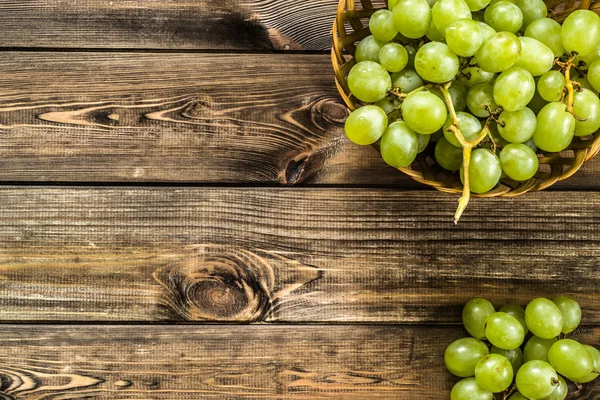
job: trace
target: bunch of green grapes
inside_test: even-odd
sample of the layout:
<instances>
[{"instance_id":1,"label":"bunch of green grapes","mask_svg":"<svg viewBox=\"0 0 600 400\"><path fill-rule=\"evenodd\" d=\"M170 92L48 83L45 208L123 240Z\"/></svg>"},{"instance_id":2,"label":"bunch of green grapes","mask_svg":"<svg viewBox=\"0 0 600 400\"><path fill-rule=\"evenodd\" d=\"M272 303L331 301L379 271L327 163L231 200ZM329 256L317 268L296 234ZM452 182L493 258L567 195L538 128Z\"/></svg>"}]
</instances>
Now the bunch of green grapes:
<instances>
[{"instance_id":1,"label":"bunch of green grapes","mask_svg":"<svg viewBox=\"0 0 600 400\"><path fill-rule=\"evenodd\" d=\"M502 178L525 182L533 177L539 169L538 152L560 152L568 147L575 136L587 136L600 129L600 17L589 9L571 12L562 25L550 18L543 0L396 0L389 0L389 8L376 11L370 18L369 27L372 35L363 39L356 48L354 65L347 78L350 90L361 106L348 117L344 128L348 138L357 144L368 145L379 141L382 158L394 168L408 167L427 147L440 166L463 177L465 165L468 165L470 189L472 193L484 193L493 189ZM468 141L473 149L469 157L462 154Z\"/></svg>"},{"instance_id":2,"label":"bunch of green grapes","mask_svg":"<svg viewBox=\"0 0 600 400\"><path fill-rule=\"evenodd\" d=\"M488 300L481 298L471 299L464 307L462 317L464 326L471 337L458 339L447 347L444 357L446 367L453 374L463 379L454 385L450 395L450 400L492 400L495 393L504 392L504 399L515 400L564 400L568 393L567 380L580 384L587 383L597 378L600 372L600 352L594 347L582 344L565 336L578 328L581 318L581 309L577 302L566 296L559 296L552 300L541 298L532 299L524 310L519 304L506 304L498 312Z\"/></svg>"}]
</instances>

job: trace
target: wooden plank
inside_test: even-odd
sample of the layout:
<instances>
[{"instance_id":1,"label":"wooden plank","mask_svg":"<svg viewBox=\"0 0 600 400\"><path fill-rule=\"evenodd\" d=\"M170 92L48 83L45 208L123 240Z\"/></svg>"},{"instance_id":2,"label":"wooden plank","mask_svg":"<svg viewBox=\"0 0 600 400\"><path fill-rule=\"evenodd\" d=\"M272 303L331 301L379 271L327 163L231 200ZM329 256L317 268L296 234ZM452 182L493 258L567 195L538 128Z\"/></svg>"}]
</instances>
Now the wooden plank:
<instances>
[{"instance_id":1,"label":"wooden plank","mask_svg":"<svg viewBox=\"0 0 600 400\"><path fill-rule=\"evenodd\" d=\"M518 199L476 199L457 227L450 223L457 197L430 192L360 189L190 188L77 188L5 187L0 190L0 321L98 321L363 322L386 323L421 322L460 323L460 309L470 297L486 296L499 306L508 301L526 302L537 296L571 295L583 305L585 322L600 324L600 270L600 240L597 234L600 221L600 193L559 192L534 194Z\"/></svg>"},{"instance_id":2,"label":"wooden plank","mask_svg":"<svg viewBox=\"0 0 600 400\"><path fill-rule=\"evenodd\" d=\"M284 50L291 49L328 50L331 46L331 30L337 7L337 1L325 0L305 0L299 3L291 0L223 0L219 1L201 0L190 1L178 0L161 1L147 0L87 0L73 1L51 0L5 0L0 3L0 47L98 48L211 49L246 50Z\"/></svg>"},{"instance_id":3,"label":"wooden plank","mask_svg":"<svg viewBox=\"0 0 600 400\"><path fill-rule=\"evenodd\" d=\"M0 61L0 175L1 182L176 182L289 184L300 183L350 185L385 185L405 187L422 187L383 162L375 149L353 145L345 137L342 127L346 112L336 90L328 56L320 55L180 54L96 53L4 53ZM599 188L600 161L594 161L562 185L575 188Z\"/></svg>"}]
</instances>

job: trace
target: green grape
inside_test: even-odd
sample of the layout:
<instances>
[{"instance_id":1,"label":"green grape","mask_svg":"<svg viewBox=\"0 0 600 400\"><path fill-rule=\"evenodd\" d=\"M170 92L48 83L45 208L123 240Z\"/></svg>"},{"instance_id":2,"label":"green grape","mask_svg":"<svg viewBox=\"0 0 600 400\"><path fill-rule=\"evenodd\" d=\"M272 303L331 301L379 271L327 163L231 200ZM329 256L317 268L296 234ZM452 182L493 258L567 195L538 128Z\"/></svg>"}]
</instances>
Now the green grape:
<instances>
[{"instance_id":1,"label":"green grape","mask_svg":"<svg viewBox=\"0 0 600 400\"><path fill-rule=\"evenodd\" d=\"M577 383L587 383L592 381L596 379L600 374L596 371L600 371L600 352L594 347L587 345L582 346L587 350L591 357L593 361L594 369L595 371L580 379L577 380Z\"/></svg>"},{"instance_id":2,"label":"green grape","mask_svg":"<svg viewBox=\"0 0 600 400\"><path fill-rule=\"evenodd\" d=\"M387 128L388 124L388 119L384 110L374 105L369 105L357 109L348 117L345 123L345 132L348 138L353 142L360 145L369 145L379 140Z\"/></svg>"},{"instance_id":3,"label":"green grape","mask_svg":"<svg viewBox=\"0 0 600 400\"><path fill-rule=\"evenodd\" d=\"M536 153L531 148L524 144L512 143L503 148L499 155L503 170L509 178L518 181L526 181L532 178L538 171L539 161Z\"/></svg>"},{"instance_id":4,"label":"green grape","mask_svg":"<svg viewBox=\"0 0 600 400\"><path fill-rule=\"evenodd\" d=\"M594 51L588 54L584 55L578 55L575 59L574 61L576 65L580 63L580 62L584 62L585 64L584 65L590 66L593 62L599 58L600 58L600 44L599 42Z\"/></svg>"},{"instance_id":5,"label":"green grape","mask_svg":"<svg viewBox=\"0 0 600 400\"><path fill-rule=\"evenodd\" d=\"M452 171L458 171L461 167L463 160L462 150L450 144L443 136L438 139L436 144L434 153L436 161L441 167L447 170ZM469 333L473 335L470 330Z\"/></svg>"},{"instance_id":6,"label":"green grape","mask_svg":"<svg viewBox=\"0 0 600 400\"><path fill-rule=\"evenodd\" d=\"M492 73L484 71L476 66L470 66L463 69L459 75L457 81L462 82L468 89L478 84L487 83L494 79L496 75Z\"/></svg>"},{"instance_id":7,"label":"green grape","mask_svg":"<svg viewBox=\"0 0 600 400\"><path fill-rule=\"evenodd\" d=\"M388 9L392 11L393 10L395 5L398 1L399 0L388 0Z\"/></svg>"},{"instance_id":8,"label":"green grape","mask_svg":"<svg viewBox=\"0 0 600 400\"><path fill-rule=\"evenodd\" d=\"M493 305L487 300L483 298L472 298L464 307L462 313L462 322L469 334L475 338L482 340L485 339L485 322L488 317L495 312ZM461 164L462 162L462 151L460 151L461 155ZM451 146L455 149L457 147ZM454 169L458 170L459 168Z\"/></svg>"},{"instance_id":9,"label":"green grape","mask_svg":"<svg viewBox=\"0 0 600 400\"><path fill-rule=\"evenodd\" d=\"M465 2L468 6L471 12L482 10L489 5L490 1L491 0L465 0Z\"/></svg>"},{"instance_id":10,"label":"green grape","mask_svg":"<svg viewBox=\"0 0 600 400\"><path fill-rule=\"evenodd\" d=\"M537 360L529 361L522 365L516 375L516 386L518 390L524 397L534 399L542 399L552 395L558 384L558 375L552 366L548 362Z\"/></svg>"},{"instance_id":11,"label":"green grape","mask_svg":"<svg viewBox=\"0 0 600 400\"><path fill-rule=\"evenodd\" d=\"M518 392L516 392L510 396L508 400L529 400L523 396L523 395Z\"/></svg>"},{"instance_id":12,"label":"green grape","mask_svg":"<svg viewBox=\"0 0 600 400\"><path fill-rule=\"evenodd\" d=\"M523 354L521 348L518 347L514 349L510 350L501 349L495 346L491 346L490 353L499 354L507 358L511 364L514 371L518 371L523 363Z\"/></svg>"},{"instance_id":13,"label":"green grape","mask_svg":"<svg viewBox=\"0 0 600 400\"><path fill-rule=\"evenodd\" d=\"M533 137L535 143L541 150L549 152L558 152L567 148L571 142L574 135L576 119L566 111L566 105L558 102L552 102L543 107L541 111L538 113L536 131Z\"/></svg>"},{"instance_id":14,"label":"green grape","mask_svg":"<svg viewBox=\"0 0 600 400\"><path fill-rule=\"evenodd\" d=\"M559 383L556 387L553 393L550 395L545 399L543 400L564 400L566 397L568 393L568 386L565 380L559 375L558 378Z\"/></svg>"},{"instance_id":15,"label":"green grape","mask_svg":"<svg viewBox=\"0 0 600 400\"><path fill-rule=\"evenodd\" d=\"M562 97L563 90L566 84L566 80L564 75L558 71L553 70L545 73L540 77L537 83L537 89L540 95L545 101L550 102L555 102L559 101Z\"/></svg>"},{"instance_id":16,"label":"green grape","mask_svg":"<svg viewBox=\"0 0 600 400\"><path fill-rule=\"evenodd\" d=\"M584 346L578 342L570 339L561 339L553 344L548 353L549 363L555 368L558 373L575 382L588 376L594 369L594 362L592 356Z\"/></svg>"},{"instance_id":17,"label":"green grape","mask_svg":"<svg viewBox=\"0 0 600 400\"><path fill-rule=\"evenodd\" d=\"M445 365L450 372L455 375L461 377L469 377L474 375L475 367L479 360L489 353L488 349L485 343L477 339L471 338L462 338L451 343L446 349L444 356Z\"/></svg>"},{"instance_id":18,"label":"green grape","mask_svg":"<svg viewBox=\"0 0 600 400\"><path fill-rule=\"evenodd\" d=\"M513 67L506 70L499 75L494 84L493 93L495 102L505 110L514 112L523 109L532 99L536 89L535 82L531 74L525 69L518 67Z\"/></svg>"},{"instance_id":19,"label":"green grape","mask_svg":"<svg viewBox=\"0 0 600 400\"><path fill-rule=\"evenodd\" d=\"M386 97L381 100L377 102L374 104L384 110L387 115L388 113L388 115L396 110L397 110L397 104L394 100L389 97Z\"/></svg>"},{"instance_id":20,"label":"green grape","mask_svg":"<svg viewBox=\"0 0 600 400\"><path fill-rule=\"evenodd\" d=\"M598 95L598 91L592 87L588 80L587 80L586 76L578 76L580 77L576 77L576 82L578 82L581 87L581 88L589 90L595 94Z\"/></svg>"},{"instance_id":21,"label":"green grape","mask_svg":"<svg viewBox=\"0 0 600 400\"><path fill-rule=\"evenodd\" d=\"M478 384L484 389L494 393L498 393L503 391L509 387L513 379L513 372L512 365L506 357L498 354L489 354L480 359L475 368L475 378Z\"/></svg>"},{"instance_id":22,"label":"green grape","mask_svg":"<svg viewBox=\"0 0 600 400\"><path fill-rule=\"evenodd\" d=\"M470 172L470 186L471 192L479 194L488 192L496 186L501 178L502 172L501 164L499 158L489 150L482 148L478 148L472 151L469 170ZM464 182L464 177L461 170L461 182Z\"/></svg>"},{"instance_id":23,"label":"green grape","mask_svg":"<svg viewBox=\"0 0 600 400\"><path fill-rule=\"evenodd\" d=\"M541 97L538 90L536 90L532 99L528 105L527 104L527 108L530 108L534 113L539 114L542 108L546 106L549 103Z\"/></svg>"},{"instance_id":24,"label":"green grape","mask_svg":"<svg viewBox=\"0 0 600 400\"><path fill-rule=\"evenodd\" d=\"M535 113L530 108L525 107L517 111L504 111L499 115L498 120L500 124L498 128L500 134L503 138L512 143L522 143L532 138L536 129L537 121Z\"/></svg>"},{"instance_id":25,"label":"green grape","mask_svg":"<svg viewBox=\"0 0 600 400\"><path fill-rule=\"evenodd\" d=\"M563 323L563 318L559 308L551 300L544 298L536 298L529 302L525 310L525 321L530 331L535 335L544 339L550 339L556 337L561 332Z\"/></svg>"},{"instance_id":26,"label":"green grape","mask_svg":"<svg viewBox=\"0 0 600 400\"><path fill-rule=\"evenodd\" d=\"M431 21L428 31L426 33L426 37L432 41L439 42L445 42L445 39L436 27L433 21Z\"/></svg>"},{"instance_id":27,"label":"green grape","mask_svg":"<svg viewBox=\"0 0 600 400\"><path fill-rule=\"evenodd\" d=\"M369 22L369 28L372 34L376 39L384 42L388 42L395 38L398 33L398 31L394 25L394 20L392 11L386 10L378 10L370 17ZM401 0L406 1L408 0Z\"/></svg>"},{"instance_id":28,"label":"green grape","mask_svg":"<svg viewBox=\"0 0 600 400\"><path fill-rule=\"evenodd\" d=\"M518 320L509 314L501 312L497 312L492 314L487 318L485 328L485 334L488 341L495 347L506 350L511 350L520 346L524 340L524 329Z\"/></svg>"},{"instance_id":29,"label":"green grape","mask_svg":"<svg viewBox=\"0 0 600 400\"><path fill-rule=\"evenodd\" d=\"M472 12L472 18L474 21L486 23L484 21L484 15L485 11L486 10L482 9L474 12Z\"/></svg>"},{"instance_id":30,"label":"green grape","mask_svg":"<svg viewBox=\"0 0 600 400\"><path fill-rule=\"evenodd\" d=\"M600 91L600 59L596 59L598 60L593 61L589 66L587 74L587 79L590 84L596 91Z\"/></svg>"},{"instance_id":31,"label":"green grape","mask_svg":"<svg viewBox=\"0 0 600 400\"><path fill-rule=\"evenodd\" d=\"M600 41L600 16L589 10L576 10L569 14L563 23L561 33L562 44L568 52L576 52L583 56L593 52Z\"/></svg>"},{"instance_id":32,"label":"green grape","mask_svg":"<svg viewBox=\"0 0 600 400\"><path fill-rule=\"evenodd\" d=\"M426 135L426 136L430 136L430 141L432 142L436 142L441 138L443 138L443 133L442 129L439 130L430 135Z\"/></svg>"},{"instance_id":33,"label":"green grape","mask_svg":"<svg viewBox=\"0 0 600 400\"><path fill-rule=\"evenodd\" d=\"M416 71L407 68L399 72L392 74L391 78L393 82L392 85L394 87L405 93L409 93L418 88L424 85L423 81Z\"/></svg>"},{"instance_id":34,"label":"green grape","mask_svg":"<svg viewBox=\"0 0 600 400\"><path fill-rule=\"evenodd\" d=\"M550 48L553 52L555 57L559 57L566 53L562 43L561 34L561 25L557 22L548 18L542 18L531 23L525 30L524 36L536 39Z\"/></svg>"},{"instance_id":35,"label":"green grape","mask_svg":"<svg viewBox=\"0 0 600 400\"><path fill-rule=\"evenodd\" d=\"M464 18L471 19L471 13L468 5L462 0L438 0L432 8L432 18L438 31L445 37L445 32L446 28L456 21Z\"/></svg>"},{"instance_id":36,"label":"green grape","mask_svg":"<svg viewBox=\"0 0 600 400\"><path fill-rule=\"evenodd\" d=\"M414 68L414 60L416 53L416 48L411 45L406 45L404 46L407 52L408 56L407 68L415 69Z\"/></svg>"},{"instance_id":37,"label":"green grape","mask_svg":"<svg viewBox=\"0 0 600 400\"><path fill-rule=\"evenodd\" d=\"M464 84L457 80L452 83L452 84L448 90L452 100L453 106L456 112L462 111L466 109L466 105L467 89Z\"/></svg>"},{"instance_id":38,"label":"green grape","mask_svg":"<svg viewBox=\"0 0 600 400\"><path fill-rule=\"evenodd\" d=\"M600 128L600 100L596 94L584 88L582 91L576 91L574 95L574 101L573 105L575 114L583 121L576 120L575 127L575 136L584 136L592 134Z\"/></svg>"},{"instance_id":39,"label":"green grape","mask_svg":"<svg viewBox=\"0 0 600 400\"><path fill-rule=\"evenodd\" d=\"M417 134L418 140L418 153L420 153L424 151L427 147L431 139L431 135L427 135Z\"/></svg>"},{"instance_id":40,"label":"green grape","mask_svg":"<svg viewBox=\"0 0 600 400\"><path fill-rule=\"evenodd\" d=\"M363 39L357 46L355 54L355 58L357 62L368 61L379 62L379 54L385 43L378 40L374 38L374 36L370 35Z\"/></svg>"},{"instance_id":41,"label":"green grape","mask_svg":"<svg viewBox=\"0 0 600 400\"><path fill-rule=\"evenodd\" d=\"M524 68L534 76L539 76L547 72L552 68L554 61L554 55L551 49L544 44L535 39L527 37L519 37L522 49L521 54L514 66Z\"/></svg>"},{"instance_id":42,"label":"green grape","mask_svg":"<svg viewBox=\"0 0 600 400\"><path fill-rule=\"evenodd\" d=\"M445 121L447 113L446 107L443 101L433 94L425 91L420 91L409 94L405 99L401 107L403 117L408 126L416 132L422 134L429 134L433 133L441 128Z\"/></svg>"},{"instance_id":43,"label":"green grape","mask_svg":"<svg viewBox=\"0 0 600 400\"><path fill-rule=\"evenodd\" d=\"M482 37L482 43L488 39L492 37L497 33L494 29L484 22L480 21L477 21L481 31Z\"/></svg>"},{"instance_id":44,"label":"green grape","mask_svg":"<svg viewBox=\"0 0 600 400\"><path fill-rule=\"evenodd\" d=\"M468 108L471 112L474 115L481 118L485 118L490 115L485 106L489 106L490 110L494 110L498 107L494 100L492 84L485 83L473 86L469 91L468 90L466 103Z\"/></svg>"},{"instance_id":45,"label":"green grape","mask_svg":"<svg viewBox=\"0 0 600 400\"><path fill-rule=\"evenodd\" d=\"M504 31L514 33L518 32L523 24L523 14L518 6L508 1L501 0L493 3L487 8L484 15L485 21L487 24L497 31Z\"/></svg>"},{"instance_id":46,"label":"green grape","mask_svg":"<svg viewBox=\"0 0 600 400\"><path fill-rule=\"evenodd\" d=\"M490 72L501 72L509 68L515 64L521 53L521 46L520 42L516 36L509 32L499 32L485 41L484 41L475 54L475 59L481 69Z\"/></svg>"},{"instance_id":47,"label":"green grape","mask_svg":"<svg viewBox=\"0 0 600 400\"><path fill-rule=\"evenodd\" d=\"M417 52L415 58L415 67L418 74L426 81L437 83L443 83L452 80L458 72L460 66L458 58L449 48L446 44L438 42L430 42L423 45Z\"/></svg>"},{"instance_id":48,"label":"green grape","mask_svg":"<svg viewBox=\"0 0 600 400\"><path fill-rule=\"evenodd\" d=\"M527 141L523 143L523 144L527 146L535 152L536 152L536 154L538 149L533 140L533 138L532 138Z\"/></svg>"},{"instance_id":49,"label":"green grape","mask_svg":"<svg viewBox=\"0 0 600 400\"><path fill-rule=\"evenodd\" d=\"M471 141L477 138L482 129L481 122L477 118L470 114L465 112L456 112L459 128L463 136L467 141ZM456 147L462 147L449 127L453 125L453 121L449 113L443 127L444 136L448 141L451 144Z\"/></svg>"},{"instance_id":50,"label":"green grape","mask_svg":"<svg viewBox=\"0 0 600 400\"><path fill-rule=\"evenodd\" d=\"M521 324L524 330L524 334L527 335L528 331L529 331L525 322L524 315L525 310L519 305L514 303L510 303L501 307L499 311L506 313L512 316L518 320Z\"/></svg>"},{"instance_id":51,"label":"green grape","mask_svg":"<svg viewBox=\"0 0 600 400\"><path fill-rule=\"evenodd\" d=\"M553 302L557 305L560 310L563 317L563 322L562 333L566 334L571 332L575 330L579 325L581 321L582 314L581 309L578 303L574 300L567 296L561 295L553 299Z\"/></svg>"},{"instance_id":52,"label":"green grape","mask_svg":"<svg viewBox=\"0 0 600 400\"><path fill-rule=\"evenodd\" d=\"M396 30L408 38L415 39L424 36L428 29L432 20L431 9L427 1L428 0L400 0L394 8L393 13L393 24Z\"/></svg>"},{"instance_id":53,"label":"green grape","mask_svg":"<svg viewBox=\"0 0 600 400\"><path fill-rule=\"evenodd\" d=\"M463 379L456 383L452 389L450 396L450 400L493 400L493 393L489 391L485 390L478 385L475 378L471 377L469 378Z\"/></svg>"},{"instance_id":54,"label":"green grape","mask_svg":"<svg viewBox=\"0 0 600 400\"><path fill-rule=\"evenodd\" d=\"M351 91L354 96L361 101L371 103L376 102L386 97L392 86L392 82L389 73L380 64L370 61L362 61L353 66L348 76L348 84Z\"/></svg>"},{"instance_id":55,"label":"green grape","mask_svg":"<svg viewBox=\"0 0 600 400\"><path fill-rule=\"evenodd\" d=\"M525 28L533 22L539 19L546 17L548 13L546 5L543 0L515 0L514 3L519 7L523 14L523 28Z\"/></svg>"},{"instance_id":56,"label":"green grape","mask_svg":"<svg viewBox=\"0 0 600 400\"><path fill-rule=\"evenodd\" d=\"M418 138L416 133L410 129L406 123L402 121L398 121L389 125L381 139L380 146L380 150L382 157L387 164L396 168L402 168L411 164L415 159L418 153Z\"/></svg>"},{"instance_id":57,"label":"green grape","mask_svg":"<svg viewBox=\"0 0 600 400\"><path fill-rule=\"evenodd\" d=\"M490 133L493 139L497 146L502 147L503 147L510 143L510 142L507 141L499 134L498 129L497 123L493 121L490 121L488 126L489 128Z\"/></svg>"},{"instance_id":58,"label":"green grape","mask_svg":"<svg viewBox=\"0 0 600 400\"><path fill-rule=\"evenodd\" d=\"M524 347L523 352L524 361L526 362L534 360L539 360L548 362L548 352L550 348L557 340L557 338L547 339L543 339L536 336L532 336L527 342Z\"/></svg>"},{"instance_id":59,"label":"green grape","mask_svg":"<svg viewBox=\"0 0 600 400\"><path fill-rule=\"evenodd\" d=\"M405 48L401 45L397 43L389 43L382 47L379 56L380 64L390 72L398 72L405 68L408 61L408 54Z\"/></svg>"},{"instance_id":60,"label":"green grape","mask_svg":"<svg viewBox=\"0 0 600 400\"><path fill-rule=\"evenodd\" d=\"M446 28L446 42L449 48L456 54L463 57L469 57L473 56L482 43L483 39L479 23L470 19L459 19Z\"/></svg>"}]
</instances>

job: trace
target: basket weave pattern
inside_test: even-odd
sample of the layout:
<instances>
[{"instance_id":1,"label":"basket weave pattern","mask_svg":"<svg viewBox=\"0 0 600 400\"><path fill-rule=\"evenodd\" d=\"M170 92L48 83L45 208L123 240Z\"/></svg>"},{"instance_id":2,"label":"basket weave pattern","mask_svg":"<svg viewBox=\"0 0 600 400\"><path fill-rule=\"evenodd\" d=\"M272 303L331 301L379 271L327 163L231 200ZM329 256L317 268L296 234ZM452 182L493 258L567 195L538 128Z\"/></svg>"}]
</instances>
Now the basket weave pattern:
<instances>
[{"instance_id":1,"label":"basket weave pattern","mask_svg":"<svg viewBox=\"0 0 600 400\"><path fill-rule=\"evenodd\" d=\"M339 0L337 13L333 28L332 62L338 90L347 106L353 111L359 105L357 99L353 97L347 83L347 75L356 63L353 57L358 43L369 34L368 19L376 10L384 8L385 4L380 0L380 4L375 4L370 0ZM584 137L575 137L567 150L559 153L543 153L538 149L540 168L534 177L524 182L518 182L504 178L495 189L484 194L474 195L480 197L517 196L530 191L539 191L571 176L587 161L596 155L600 149L600 130L591 135ZM433 146L429 146L428 150L420 154L411 166L398 169L420 183L431 186L443 192L458 193L462 192L462 185L457 175L438 166L431 151ZM595 2L591 0L573 1L550 0L546 2L550 16L561 22L573 11L580 9L589 9L600 14L600 1Z\"/></svg>"}]
</instances>

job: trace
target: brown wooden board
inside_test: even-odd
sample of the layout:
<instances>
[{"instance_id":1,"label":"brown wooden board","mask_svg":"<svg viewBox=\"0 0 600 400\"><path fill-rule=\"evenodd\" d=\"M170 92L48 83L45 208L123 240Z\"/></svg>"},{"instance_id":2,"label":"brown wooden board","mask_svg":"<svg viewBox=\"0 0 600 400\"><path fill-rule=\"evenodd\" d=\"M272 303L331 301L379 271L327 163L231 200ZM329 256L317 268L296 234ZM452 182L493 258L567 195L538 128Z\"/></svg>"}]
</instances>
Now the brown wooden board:
<instances>
[{"instance_id":1,"label":"brown wooden board","mask_svg":"<svg viewBox=\"0 0 600 400\"><path fill-rule=\"evenodd\" d=\"M466 334L461 328L433 326L278 326L56 326L6 325L0 337L0 394L5 399L39 399L48 398L71 399L92 398L101 399L334 399L446 399L453 383L458 380L445 371L443 360L444 348L452 341ZM596 399L600 394L600 385L592 382L570 399ZM600 330L585 328L575 337L585 342L599 342Z\"/></svg>"},{"instance_id":2,"label":"brown wooden board","mask_svg":"<svg viewBox=\"0 0 600 400\"><path fill-rule=\"evenodd\" d=\"M479 199L472 202L458 227L451 223L456 197L433 192L362 189L274 188L87 188L7 187L0 189L0 321L110 321L345 322L397 323L404 322L459 323L461 306L471 297L486 296L498 306L513 300L524 304L534 297L570 294L581 303L588 324L600 323L599 273L600 253L598 226L600 219L600 193L562 192L532 194L519 199Z\"/></svg>"}]
</instances>

